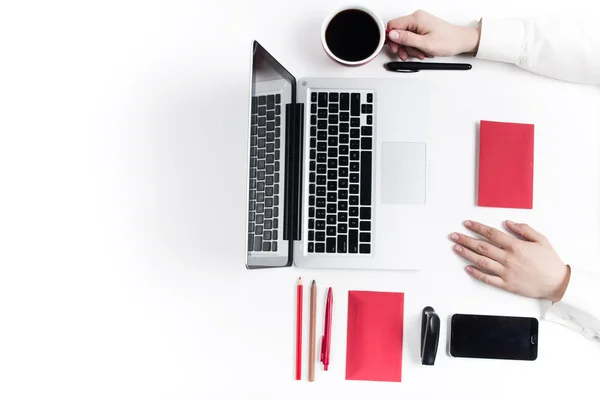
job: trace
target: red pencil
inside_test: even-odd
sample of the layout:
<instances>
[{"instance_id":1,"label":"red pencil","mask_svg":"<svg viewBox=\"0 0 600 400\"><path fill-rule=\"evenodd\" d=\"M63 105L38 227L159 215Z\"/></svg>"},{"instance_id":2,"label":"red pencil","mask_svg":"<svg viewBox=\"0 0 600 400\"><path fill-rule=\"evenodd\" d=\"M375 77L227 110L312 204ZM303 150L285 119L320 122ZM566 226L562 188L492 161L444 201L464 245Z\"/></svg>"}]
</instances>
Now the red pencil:
<instances>
[{"instance_id":1,"label":"red pencil","mask_svg":"<svg viewBox=\"0 0 600 400\"><path fill-rule=\"evenodd\" d=\"M297 326L296 349L296 380L301 380L301 370L302 348L302 324L303 302L303 286L301 277L299 277L297 285Z\"/></svg>"}]
</instances>

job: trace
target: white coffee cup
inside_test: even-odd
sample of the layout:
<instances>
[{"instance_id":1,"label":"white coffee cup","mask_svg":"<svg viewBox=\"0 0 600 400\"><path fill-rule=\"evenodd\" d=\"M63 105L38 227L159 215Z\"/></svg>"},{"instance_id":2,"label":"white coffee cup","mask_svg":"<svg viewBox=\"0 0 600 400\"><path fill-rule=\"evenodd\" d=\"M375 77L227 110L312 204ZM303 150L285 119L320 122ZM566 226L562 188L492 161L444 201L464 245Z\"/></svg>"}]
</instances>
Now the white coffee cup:
<instances>
[{"instance_id":1,"label":"white coffee cup","mask_svg":"<svg viewBox=\"0 0 600 400\"><path fill-rule=\"evenodd\" d=\"M386 31L384 23L379 16L369 9L363 6L346 6L338 9L327 16L323 22L321 29L321 39L322 47L330 58L344 65L355 66L362 65L370 61L377 56L382 49L386 39ZM342 54L335 54L335 51L331 49L327 41L327 32L334 18L338 17L335 22L339 27L340 15L347 16L347 11L357 11L354 15L365 21L370 26L350 26L350 23L342 27L346 29L343 31L350 34L349 41L352 41L352 36L361 35L362 31L368 28L369 33L373 36L373 42L368 44L369 54L364 54L359 60L354 57L348 57L344 58ZM379 32L379 41L375 47L374 26L364 16L365 13L372 19L372 23L377 25ZM366 44L360 50L367 50ZM364 39L364 35L359 37Z\"/></svg>"}]
</instances>

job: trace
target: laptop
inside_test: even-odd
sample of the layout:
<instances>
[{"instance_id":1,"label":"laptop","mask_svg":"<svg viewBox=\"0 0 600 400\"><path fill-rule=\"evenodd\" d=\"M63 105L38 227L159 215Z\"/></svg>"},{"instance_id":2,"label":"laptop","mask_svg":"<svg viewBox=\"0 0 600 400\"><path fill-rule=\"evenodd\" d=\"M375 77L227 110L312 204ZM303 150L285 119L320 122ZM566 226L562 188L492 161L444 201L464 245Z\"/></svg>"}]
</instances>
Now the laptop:
<instances>
[{"instance_id":1,"label":"laptop","mask_svg":"<svg viewBox=\"0 0 600 400\"><path fill-rule=\"evenodd\" d=\"M376 79L303 78L298 80L258 43L253 41L248 158L246 267L250 269L293 266L311 268L346 268L418 270L429 262L431 242L427 209L427 135L429 116L429 97L427 83L410 78Z\"/></svg>"}]
</instances>

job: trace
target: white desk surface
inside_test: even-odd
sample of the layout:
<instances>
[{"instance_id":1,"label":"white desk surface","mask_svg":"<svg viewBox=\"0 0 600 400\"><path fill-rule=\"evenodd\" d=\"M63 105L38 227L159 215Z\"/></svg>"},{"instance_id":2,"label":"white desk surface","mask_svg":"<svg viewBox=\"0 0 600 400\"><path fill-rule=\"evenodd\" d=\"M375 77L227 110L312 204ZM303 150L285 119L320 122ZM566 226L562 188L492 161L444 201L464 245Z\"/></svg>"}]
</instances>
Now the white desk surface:
<instances>
[{"instance_id":1,"label":"white desk surface","mask_svg":"<svg viewBox=\"0 0 600 400\"><path fill-rule=\"evenodd\" d=\"M600 89L542 78L512 66L472 60L473 70L467 73L437 72L391 76L398 79L426 79L432 89L430 206L436 261L426 270L415 272L300 270L296 268L248 271L244 267L245 168L250 40L256 37L297 76L390 76L380 66L389 58L383 54L367 66L350 69L332 63L319 48L320 20L337 5L328 1L254 1L250 3L183 1L71 1L7 3L1 17L0 110L0 397L4 399L230 399L437 398L560 398L572 393L596 393L597 371L589 367L600 355L597 345L559 326L541 320L539 358L535 363L453 359L446 355L446 319L452 312L539 316L539 302L497 291L473 281L463 271L464 262L452 254L447 235L470 217L499 227L503 218L526 221L547 234L566 262L597 269L600 258ZM406 292L403 383L345 382L346 292L352 289ZM536 132L534 210L528 211L475 208L474 189L476 124L481 119L534 123ZM308 282L316 278L323 303L326 286L333 286L336 295L330 372L317 371L317 383L294 382L294 285L299 274ZM385 20L422 8L457 22L474 21L482 15L532 15L541 13L560 15L564 2L394 1L369 3ZM418 355L421 308L434 306L444 321L436 366L421 367ZM569 12L593 12L584 2L570 1ZM323 307L319 309L318 331L322 330Z\"/></svg>"}]
</instances>

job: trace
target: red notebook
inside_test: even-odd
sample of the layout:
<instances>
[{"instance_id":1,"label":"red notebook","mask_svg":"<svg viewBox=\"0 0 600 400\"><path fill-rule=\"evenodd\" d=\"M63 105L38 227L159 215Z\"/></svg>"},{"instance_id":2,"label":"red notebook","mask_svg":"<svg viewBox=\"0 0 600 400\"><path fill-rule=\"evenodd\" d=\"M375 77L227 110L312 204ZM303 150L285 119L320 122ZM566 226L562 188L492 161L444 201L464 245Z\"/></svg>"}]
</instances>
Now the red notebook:
<instances>
[{"instance_id":1,"label":"red notebook","mask_svg":"<svg viewBox=\"0 0 600 400\"><path fill-rule=\"evenodd\" d=\"M527 209L532 209L533 189L534 135L534 125L530 124L508 123L485 121L481 121L480 126L478 205L485 207L518 208Z\"/></svg>"},{"instance_id":2,"label":"red notebook","mask_svg":"<svg viewBox=\"0 0 600 400\"><path fill-rule=\"evenodd\" d=\"M346 357L346 380L360 380L400 382L402 369L404 293L357 291L349 291L348 298L347 352Z\"/></svg>"}]
</instances>

